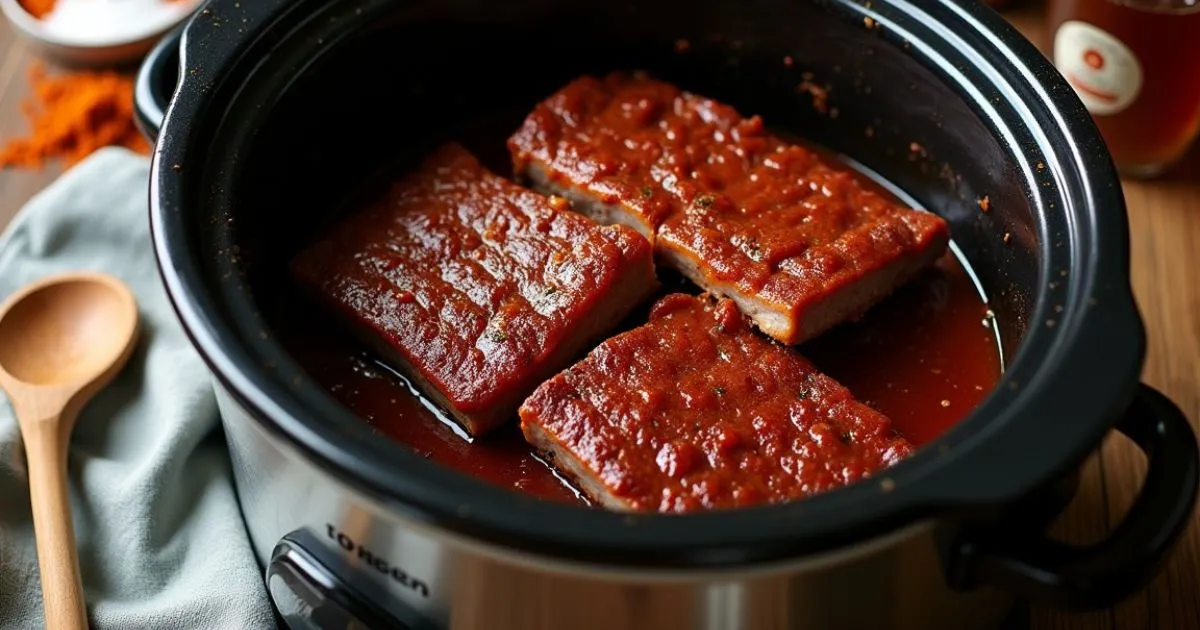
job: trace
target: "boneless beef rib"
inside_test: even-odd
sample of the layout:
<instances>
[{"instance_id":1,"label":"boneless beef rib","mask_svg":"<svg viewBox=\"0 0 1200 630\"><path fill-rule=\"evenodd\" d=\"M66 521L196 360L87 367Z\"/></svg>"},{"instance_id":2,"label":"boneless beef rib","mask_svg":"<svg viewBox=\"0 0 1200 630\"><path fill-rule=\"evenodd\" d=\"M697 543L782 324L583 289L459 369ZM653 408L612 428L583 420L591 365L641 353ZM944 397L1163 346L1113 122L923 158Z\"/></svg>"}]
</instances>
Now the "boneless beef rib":
<instances>
[{"instance_id":1,"label":"boneless beef rib","mask_svg":"<svg viewBox=\"0 0 1200 630\"><path fill-rule=\"evenodd\" d=\"M543 384L519 409L525 438L595 501L614 510L682 512L789 501L848 484L910 455L913 446L893 431L889 418L854 399L847 389L823 374L798 354L750 331L736 305L726 299L712 301L675 293L657 302L646 325L608 339L575 365Z\"/></svg>"},{"instance_id":2,"label":"boneless beef rib","mask_svg":"<svg viewBox=\"0 0 1200 630\"><path fill-rule=\"evenodd\" d=\"M540 190L568 197L576 208L601 222L630 225L652 240L660 259L709 291L731 297L763 332L786 344L800 343L867 309L944 252L948 242L947 224L934 214L902 207L859 184L852 174L832 167L810 150L785 142L765 130L760 117L744 117L731 107L638 74L614 73L604 78L580 77L536 106L508 143L517 170Z\"/></svg>"},{"instance_id":3,"label":"boneless beef rib","mask_svg":"<svg viewBox=\"0 0 1200 630\"><path fill-rule=\"evenodd\" d=\"M517 406L543 381L568 363L657 288L651 248L646 240L628 228L598 225L583 216L561 209L565 202L544 197L490 173L465 149L452 143L441 148L416 171L393 185L382 200L343 221L320 240L293 258L291 270L299 284L339 316L474 436L516 417Z\"/></svg>"}]
</instances>

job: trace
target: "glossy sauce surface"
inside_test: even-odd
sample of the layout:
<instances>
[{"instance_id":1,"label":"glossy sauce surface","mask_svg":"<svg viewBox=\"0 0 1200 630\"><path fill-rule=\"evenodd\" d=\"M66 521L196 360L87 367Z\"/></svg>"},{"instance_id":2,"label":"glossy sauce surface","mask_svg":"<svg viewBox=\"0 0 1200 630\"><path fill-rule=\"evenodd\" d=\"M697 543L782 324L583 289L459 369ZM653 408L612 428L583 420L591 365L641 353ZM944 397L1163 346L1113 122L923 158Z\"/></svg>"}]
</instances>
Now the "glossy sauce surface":
<instances>
[{"instance_id":1,"label":"glossy sauce surface","mask_svg":"<svg viewBox=\"0 0 1200 630\"><path fill-rule=\"evenodd\" d=\"M385 351L394 353L449 403L473 435L491 429L493 409L512 411L554 367L555 351L583 326L581 322L609 296L616 285L638 270L637 281L652 290L650 245L631 229L619 226L600 226L574 213L554 208L555 202L488 172L464 147L451 142L437 149L417 170L392 185L382 199L341 222L293 260L292 274L333 310L380 341Z\"/></svg>"},{"instance_id":2,"label":"glossy sauce surface","mask_svg":"<svg viewBox=\"0 0 1200 630\"><path fill-rule=\"evenodd\" d=\"M853 483L910 455L913 445L896 434L888 417L854 399L849 391L797 353L754 332L731 299L715 300L678 293L665 296L652 307L647 324L607 340L585 358L542 385L519 409L524 433L557 461L572 460L581 485L605 505L638 511L687 512L789 501Z\"/></svg>"},{"instance_id":3,"label":"glossy sauce surface","mask_svg":"<svg viewBox=\"0 0 1200 630\"><path fill-rule=\"evenodd\" d=\"M989 311L967 269L949 252L934 266L869 311L859 320L841 326L798 348L816 367L848 388L856 398L887 415L897 431L917 447L928 444L971 412L989 393L1001 374L1000 354ZM394 374L298 295L285 291L271 317L272 327L292 354L317 382L378 432L428 458L494 484L552 500L586 502L534 454L521 435L517 419L470 443L459 429L411 392L405 381ZM481 122L464 130L464 141L494 172L501 172L509 157L503 151L503 139L512 128L510 119ZM697 288L671 273L659 270L663 292L697 292ZM629 329L646 321L646 307L633 314L620 329ZM889 194L866 175L856 174L857 181L881 194Z\"/></svg>"},{"instance_id":4,"label":"glossy sauce surface","mask_svg":"<svg viewBox=\"0 0 1200 630\"><path fill-rule=\"evenodd\" d=\"M656 237L656 245L698 262L708 283L732 284L788 311L799 312L902 257L927 251L936 256L949 234L945 222L935 215L912 210L860 183L852 174L826 164L818 153L777 137L758 116L745 117L730 106L639 74L614 73L603 78L585 77L575 80L538 105L508 142L518 171L534 162L562 187L581 189L608 204L619 204L633 212Z\"/></svg>"}]
</instances>

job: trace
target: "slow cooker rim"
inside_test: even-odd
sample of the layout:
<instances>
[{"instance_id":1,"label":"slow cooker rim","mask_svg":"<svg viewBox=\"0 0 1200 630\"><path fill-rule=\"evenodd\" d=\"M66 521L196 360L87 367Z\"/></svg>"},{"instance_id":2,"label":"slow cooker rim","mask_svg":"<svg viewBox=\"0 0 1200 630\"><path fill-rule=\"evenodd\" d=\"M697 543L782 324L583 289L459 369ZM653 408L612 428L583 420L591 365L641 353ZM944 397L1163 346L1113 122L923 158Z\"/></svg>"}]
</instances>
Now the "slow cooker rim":
<instances>
[{"instance_id":1,"label":"slow cooker rim","mask_svg":"<svg viewBox=\"0 0 1200 630\"><path fill-rule=\"evenodd\" d=\"M420 460L405 483L396 484L395 453L364 453L378 445L366 443L355 455L316 432L300 416L311 410L268 379L242 348L230 347L231 336L213 316L213 301L200 299L205 279L189 261L182 206L163 201L166 192L180 193L180 171L163 165L184 164L190 143L172 130L203 111L206 92L245 45L203 22L222 6L218 0L194 20L184 35L182 69L203 41L210 52L214 41L226 45L224 62L205 61L194 74L185 72L164 121L162 139L154 154L151 196L151 225L161 273L185 331L216 376L265 428L289 441L348 483L369 488L370 494L411 517L435 523L500 545L524 547L532 551L606 562L719 566L801 554L848 544L932 514L947 505L1000 502L1014 498L998 491L985 498L953 487L919 489L914 483L935 469L963 459L970 444L996 432L1000 415L1015 415L1037 402L1030 388L996 392L946 437L960 438L954 458L929 447L888 471L889 484L862 483L794 504L689 516L627 515L543 503ZM1090 327L1137 332L1121 342L1124 370L1113 370L1114 386L1097 410L1110 412L1133 392L1144 349L1140 322L1128 289L1127 234L1122 221L1096 219L1091 224L1097 234L1085 258L1092 276L1080 281L1102 285L1109 316L1103 322L1090 321ZM954 0L941 0L938 6L976 22L982 33L1016 46L1021 60L1008 70L1046 75L1049 67L1019 35L988 10ZM1050 77L1050 112L1065 136L1096 146L1100 138L1077 101ZM1117 181L1110 162L1077 153L1075 163L1085 188L1084 199L1111 210L1125 208L1119 194L1093 188ZM1083 440L1055 467L1074 468L1116 418L1097 417L1088 425L1089 443ZM1076 316L1054 331L1034 330L1061 350L1064 339L1088 326ZM243 2L237 10L250 12L248 33L267 28L275 10L261 5L248 10ZM873 9L882 20L903 22L907 14L893 7L878 5ZM1013 364L1014 372L1026 366L1028 339ZM965 435L984 420L994 429Z\"/></svg>"}]
</instances>

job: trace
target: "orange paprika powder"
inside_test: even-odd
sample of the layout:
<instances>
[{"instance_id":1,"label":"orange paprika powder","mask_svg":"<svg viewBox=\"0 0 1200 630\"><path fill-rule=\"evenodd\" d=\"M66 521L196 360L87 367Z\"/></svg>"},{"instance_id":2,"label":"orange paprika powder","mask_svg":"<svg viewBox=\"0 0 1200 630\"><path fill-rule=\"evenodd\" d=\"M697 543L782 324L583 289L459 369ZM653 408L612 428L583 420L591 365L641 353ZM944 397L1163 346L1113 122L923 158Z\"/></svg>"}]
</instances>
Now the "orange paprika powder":
<instances>
[{"instance_id":1,"label":"orange paprika powder","mask_svg":"<svg viewBox=\"0 0 1200 630\"><path fill-rule=\"evenodd\" d=\"M19 4L30 14L34 17L40 19L50 12L54 7L56 0L19 0Z\"/></svg>"},{"instance_id":2,"label":"orange paprika powder","mask_svg":"<svg viewBox=\"0 0 1200 630\"><path fill-rule=\"evenodd\" d=\"M29 121L32 132L28 137L9 140L0 147L0 168L15 167L40 168L48 158L61 158L67 167L79 161L97 149L106 146L122 146L144 154L149 153L149 146L136 127L133 116L133 79L113 71L86 71L50 76L39 63L30 68L29 76L33 89L32 98L23 104L23 112Z\"/></svg>"},{"instance_id":3,"label":"orange paprika powder","mask_svg":"<svg viewBox=\"0 0 1200 630\"><path fill-rule=\"evenodd\" d=\"M42 19L53 10L56 4L57 0L18 0L18 4L28 13L37 19ZM184 1L185 0L162 0L167 4Z\"/></svg>"}]
</instances>

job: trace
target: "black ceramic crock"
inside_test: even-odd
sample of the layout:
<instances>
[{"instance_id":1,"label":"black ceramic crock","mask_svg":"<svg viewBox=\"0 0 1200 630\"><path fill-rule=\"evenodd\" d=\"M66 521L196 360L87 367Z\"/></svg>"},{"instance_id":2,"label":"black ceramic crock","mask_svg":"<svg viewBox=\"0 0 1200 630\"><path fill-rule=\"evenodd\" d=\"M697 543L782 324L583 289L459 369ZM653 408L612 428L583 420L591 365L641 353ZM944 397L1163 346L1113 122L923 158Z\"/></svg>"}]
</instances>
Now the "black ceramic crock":
<instances>
[{"instance_id":1,"label":"black ceramic crock","mask_svg":"<svg viewBox=\"0 0 1200 630\"><path fill-rule=\"evenodd\" d=\"M921 527L947 598L988 588L1068 606L1101 606L1125 597L1150 581L1190 517L1197 489L1197 440L1176 406L1138 381L1144 353L1144 331L1130 290L1127 223L1119 180L1088 114L1049 63L997 14L972 0L874 0L634 2L315 0L246 2L212 0L184 30L152 52L138 80L137 99L143 129L158 141L153 160L150 222L163 279L182 324L215 375L247 523L261 560L269 565L282 553L276 543L314 547L320 571L338 575L393 620L414 609L418 618L446 624L468 596L429 574L465 576L472 561L556 576L586 591L593 574L608 572L657 603L657 583L643 576L699 576L683 598L688 628L712 621L696 610L714 584L742 580L736 573L760 569L787 586L822 575L832 584L855 582L839 565L879 556ZM727 102L863 163L950 221L955 242L979 277L998 319L1007 370L995 391L961 424L880 478L789 505L685 516L630 515L552 504L499 489L434 464L374 434L310 379L277 342L261 314L283 281L283 264L312 228L379 166L453 136L469 119L522 111L578 74L634 67ZM1143 490L1125 520L1104 541L1081 548L1054 542L1044 532L1085 458L1115 429L1134 439L1150 460ZM410 584L377 583L335 533L357 512L367 514L369 544L401 555ZM801 611L791 598L790 620L835 620L830 627L872 619L867 611L830 613L816 600ZM794 87L806 78L829 88L825 108ZM314 505L326 490L337 509Z\"/></svg>"}]
</instances>

